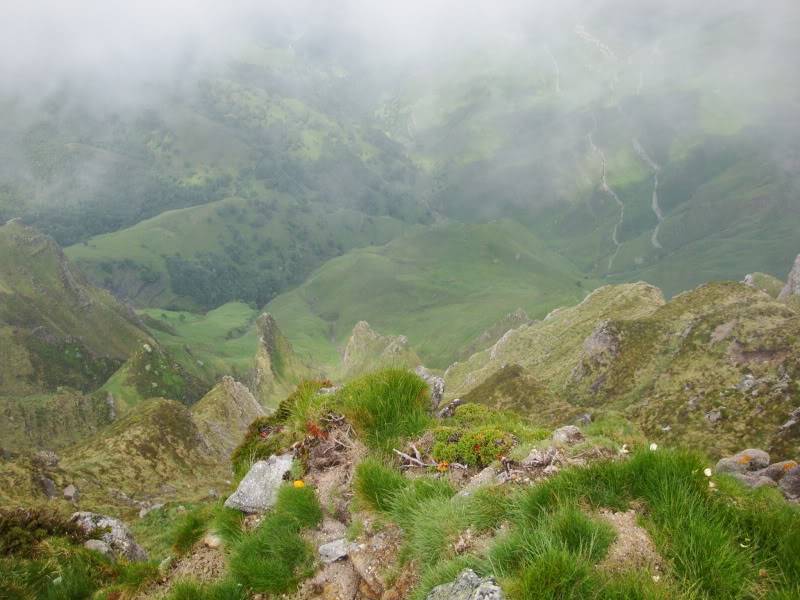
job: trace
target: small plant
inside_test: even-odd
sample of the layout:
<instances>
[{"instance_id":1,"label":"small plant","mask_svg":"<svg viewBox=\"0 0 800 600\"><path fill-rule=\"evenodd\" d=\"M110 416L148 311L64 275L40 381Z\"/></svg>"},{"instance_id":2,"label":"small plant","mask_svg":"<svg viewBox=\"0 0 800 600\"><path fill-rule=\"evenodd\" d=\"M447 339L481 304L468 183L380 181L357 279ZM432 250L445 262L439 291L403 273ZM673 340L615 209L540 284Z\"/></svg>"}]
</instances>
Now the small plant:
<instances>
[{"instance_id":1,"label":"small plant","mask_svg":"<svg viewBox=\"0 0 800 600\"><path fill-rule=\"evenodd\" d=\"M435 443L432 449L432 454L435 460L451 463L460 463L481 468L486 466L508 453L514 445L515 441L511 434L494 426L479 426L465 430L453 427L439 427L434 430Z\"/></svg>"},{"instance_id":2,"label":"small plant","mask_svg":"<svg viewBox=\"0 0 800 600\"><path fill-rule=\"evenodd\" d=\"M178 554L185 554L201 539L208 529L209 524L211 517L208 507L202 506L196 509L186 513L178 522L175 527L174 534L173 549Z\"/></svg>"},{"instance_id":3,"label":"small plant","mask_svg":"<svg viewBox=\"0 0 800 600\"><path fill-rule=\"evenodd\" d=\"M387 512L391 509L394 497L408 485L408 481L399 472L375 459L368 458L358 465L355 472L354 487L359 499L372 509L380 511Z\"/></svg>"},{"instance_id":4,"label":"small plant","mask_svg":"<svg viewBox=\"0 0 800 600\"><path fill-rule=\"evenodd\" d=\"M31 556L35 554L37 544L48 537L58 536L67 538L76 543L85 542L86 536L82 529L63 515L51 509L41 508L23 509L0 509L0 556L6 555Z\"/></svg>"}]
</instances>

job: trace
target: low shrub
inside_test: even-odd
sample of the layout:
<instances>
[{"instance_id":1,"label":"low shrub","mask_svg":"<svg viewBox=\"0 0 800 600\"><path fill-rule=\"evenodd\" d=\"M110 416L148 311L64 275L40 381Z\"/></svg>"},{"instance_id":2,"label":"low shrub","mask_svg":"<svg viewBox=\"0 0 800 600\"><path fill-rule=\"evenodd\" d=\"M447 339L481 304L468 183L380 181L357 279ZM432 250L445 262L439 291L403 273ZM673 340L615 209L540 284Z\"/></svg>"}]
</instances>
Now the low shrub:
<instances>
[{"instance_id":1,"label":"low shrub","mask_svg":"<svg viewBox=\"0 0 800 600\"><path fill-rule=\"evenodd\" d=\"M482 468L506 455L515 444L515 439L513 435L497 427L489 425L465 429L443 426L433 430L435 441L432 450L432 455L438 462L459 463Z\"/></svg>"}]
</instances>

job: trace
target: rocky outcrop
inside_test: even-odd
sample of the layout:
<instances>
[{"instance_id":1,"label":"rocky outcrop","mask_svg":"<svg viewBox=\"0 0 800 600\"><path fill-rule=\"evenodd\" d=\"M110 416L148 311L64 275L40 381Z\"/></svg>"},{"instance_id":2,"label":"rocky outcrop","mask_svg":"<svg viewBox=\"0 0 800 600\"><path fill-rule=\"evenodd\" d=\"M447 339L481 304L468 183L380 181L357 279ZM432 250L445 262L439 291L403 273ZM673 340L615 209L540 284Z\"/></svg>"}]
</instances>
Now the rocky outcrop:
<instances>
[{"instance_id":1,"label":"rocky outcrop","mask_svg":"<svg viewBox=\"0 0 800 600\"><path fill-rule=\"evenodd\" d=\"M433 374L423 366L420 366L415 369L415 373L427 383L430 397L430 411L435 412L439 407L444 396L445 388L445 382L443 378Z\"/></svg>"},{"instance_id":2,"label":"rocky outcrop","mask_svg":"<svg viewBox=\"0 0 800 600\"><path fill-rule=\"evenodd\" d=\"M427 596L425 600L504 600L504 594L493 578L481 578L471 569L464 569L455 581L435 587Z\"/></svg>"},{"instance_id":3,"label":"rocky outcrop","mask_svg":"<svg viewBox=\"0 0 800 600\"><path fill-rule=\"evenodd\" d=\"M239 484L236 490L225 502L226 507L236 509L248 514L263 513L274 505L277 499L277 494L285 476L291 469L293 457L291 453L280 455L272 455L268 460L255 462Z\"/></svg>"},{"instance_id":4,"label":"rocky outcrop","mask_svg":"<svg viewBox=\"0 0 800 600\"><path fill-rule=\"evenodd\" d=\"M265 406L273 405L288 395L299 381L311 377L311 372L295 354L290 342L283 334L273 316L268 313L264 313L256 320L256 329L259 340L255 360L252 390L258 401Z\"/></svg>"},{"instance_id":5,"label":"rocky outcrop","mask_svg":"<svg viewBox=\"0 0 800 600\"><path fill-rule=\"evenodd\" d=\"M790 272L787 279L787 283L781 291L778 297L779 300L787 300L793 296L800 296L800 255L798 255Z\"/></svg>"},{"instance_id":6,"label":"rocky outcrop","mask_svg":"<svg viewBox=\"0 0 800 600\"><path fill-rule=\"evenodd\" d=\"M721 459L714 468L716 473L729 474L747 487L754 488L767 486L772 487L777 486L788 499L795 500L800 499L800 468L795 460L786 460L770 464L770 455L764 451L757 449L746 449L732 456Z\"/></svg>"},{"instance_id":7,"label":"rocky outcrop","mask_svg":"<svg viewBox=\"0 0 800 600\"><path fill-rule=\"evenodd\" d=\"M70 520L79 526L88 536L103 543L109 550L112 556L116 558L124 558L130 561L142 561L147 560L147 553L135 541L127 526L121 521L111 517L89 512L75 512ZM92 549L106 553L100 544L94 544Z\"/></svg>"},{"instance_id":8,"label":"rocky outcrop","mask_svg":"<svg viewBox=\"0 0 800 600\"><path fill-rule=\"evenodd\" d=\"M376 369L387 367L397 367L414 368L422 362L410 347L408 339L404 336L383 335L373 330L366 321L360 321L355 325L345 348L342 358L343 378L348 379Z\"/></svg>"},{"instance_id":9,"label":"rocky outcrop","mask_svg":"<svg viewBox=\"0 0 800 600\"><path fill-rule=\"evenodd\" d=\"M256 418L264 415L265 411L247 387L226 375L221 382L192 407L193 419L205 439L209 449L224 460L228 459L233 451L240 442L250 424Z\"/></svg>"}]
</instances>

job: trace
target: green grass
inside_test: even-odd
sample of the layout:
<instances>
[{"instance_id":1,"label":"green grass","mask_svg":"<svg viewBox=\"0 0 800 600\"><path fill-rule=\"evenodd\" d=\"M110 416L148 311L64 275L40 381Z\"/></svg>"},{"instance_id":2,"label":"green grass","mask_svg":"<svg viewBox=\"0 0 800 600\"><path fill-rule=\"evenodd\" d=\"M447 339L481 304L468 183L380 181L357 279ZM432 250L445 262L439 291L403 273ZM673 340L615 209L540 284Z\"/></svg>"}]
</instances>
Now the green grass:
<instances>
[{"instance_id":1,"label":"green grass","mask_svg":"<svg viewBox=\"0 0 800 600\"><path fill-rule=\"evenodd\" d=\"M322 511L313 489L307 486L299 489L286 485L279 492L278 499L272 513L265 518L255 531L245 537L233 548L230 560L230 571L237 582L254 591L275 594L287 593L311 573L314 560L314 552L300 535L303 529L318 525L322 519Z\"/></svg>"},{"instance_id":2,"label":"green grass","mask_svg":"<svg viewBox=\"0 0 800 600\"><path fill-rule=\"evenodd\" d=\"M427 395L427 386L423 380L412 372L400 369L387 369L366 375L346 385L336 396L336 403L358 432L361 438L372 448L390 452L393 446L402 438L419 434L424 430L429 420L427 413L429 402Z\"/></svg>"},{"instance_id":3,"label":"green grass","mask_svg":"<svg viewBox=\"0 0 800 600\"><path fill-rule=\"evenodd\" d=\"M259 313L244 303L230 302L204 314L160 309L145 309L140 312L148 318L146 322L157 341L168 349L172 355L191 372L213 378L228 374L243 376L251 368L258 341L253 324Z\"/></svg>"},{"instance_id":4,"label":"green grass","mask_svg":"<svg viewBox=\"0 0 800 600\"><path fill-rule=\"evenodd\" d=\"M246 591L240 584L229 581L217 582L209 584L202 584L190 581L181 581L173 584L165 600L244 600L248 597Z\"/></svg>"},{"instance_id":5,"label":"green grass","mask_svg":"<svg viewBox=\"0 0 800 600\"><path fill-rule=\"evenodd\" d=\"M406 480L390 468L368 460L357 468L355 487L365 504L402 526L407 537L403 556L425 565L414 598L422 598L431 587L449 580L466 565L499 579L512 599L565 598L603 600L632 599L744 599L760 594L772 598L790 597L798 587L800 510L786 503L775 490L748 491L724 477L717 478L718 488L711 489L703 472L705 462L694 454L677 451L638 451L629 460L593 463L587 467L568 469L533 487L513 491L487 487L468 497L457 496L437 479ZM592 515L600 507L626 511L634 500L642 506L642 521L670 568L658 584L646 573L598 571L594 566L602 560L617 535L610 525ZM496 539L487 554L455 555L454 544L468 528L475 532L495 530L502 522L507 524L505 533Z\"/></svg>"},{"instance_id":6,"label":"green grass","mask_svg":"<svg viewBox=\"0 0 800 600\"><path fill-rule=\"evenodd\" d=\"M477 225L452 224L423 230L397 239L385 246L352 251L327 263L311 275L301 286L274 299L267 307L300 353L310 356L316 364L337 365L336 345L343 345L357 321L366 320L378 333L407 336L412 347L429 366L444 368L460 349L504 316L520 307L537 319L554 307L582 299L586 291L594 287L594 282L585 280L573 265L550 250L522 226L507 220Z\"/></svg>"}]
</instances>

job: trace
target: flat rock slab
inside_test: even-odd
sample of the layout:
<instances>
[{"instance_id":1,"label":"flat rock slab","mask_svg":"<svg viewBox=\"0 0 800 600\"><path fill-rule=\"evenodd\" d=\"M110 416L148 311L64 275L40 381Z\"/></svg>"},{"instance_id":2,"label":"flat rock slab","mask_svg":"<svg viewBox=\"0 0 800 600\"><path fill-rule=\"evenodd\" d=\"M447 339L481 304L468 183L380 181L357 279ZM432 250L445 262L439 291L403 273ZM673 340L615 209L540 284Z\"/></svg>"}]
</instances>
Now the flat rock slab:
<instances>
[{"instance_id":1,"label":"flat rock slab","mask_svg":"<svg viewBox=\"0 0 800 600\"><path fill-rule=\"evenodd\" d=\"M425 600L504 600L504 594L493 578L480 578L472 569L465 569L455 581L435 587L427 596Z\"/></svg>"},{"instance_id":2,"label":"flat rock slab","mask_svg":"<svg viewBox=\"0 0 800 600\"><path fill-rule=\"evenodd\" d=\"M267 460L254 463L235 491L225 502L226 507L236 509L248 514L263 513L274 505L277 499L277 494L285 476L291 469L293 458L291 453L280 455L273 455Z\"/></svg>"},{"instance_id":3,"label":"flat rock slab","mask_svg":"<svg viewBox=\"0 0 800 600\"><path fill-rule=\"evenodd\" d=\"M355 545L350 543L345 539L340 539L321 545L318 549L321 561L326 564L334 562L347 557L351 549L354 549Z\"/></svg>"},{"instance_id":4,"label":"flat rock slab","mask_svg":"<svg viewBox=\"0 0 800 600\"><path fill-rule=\"evenodd\" d=\"M137 544L126 525L118 519L90 512L75 512L70 519L75 523L88 535L103 542L110 550L116 558L123 557L130 561L142 561L147 560L147 554L142 547ZM92 550L102 551L100 545L93 545Z\"/></svg>"}]
</instances>

